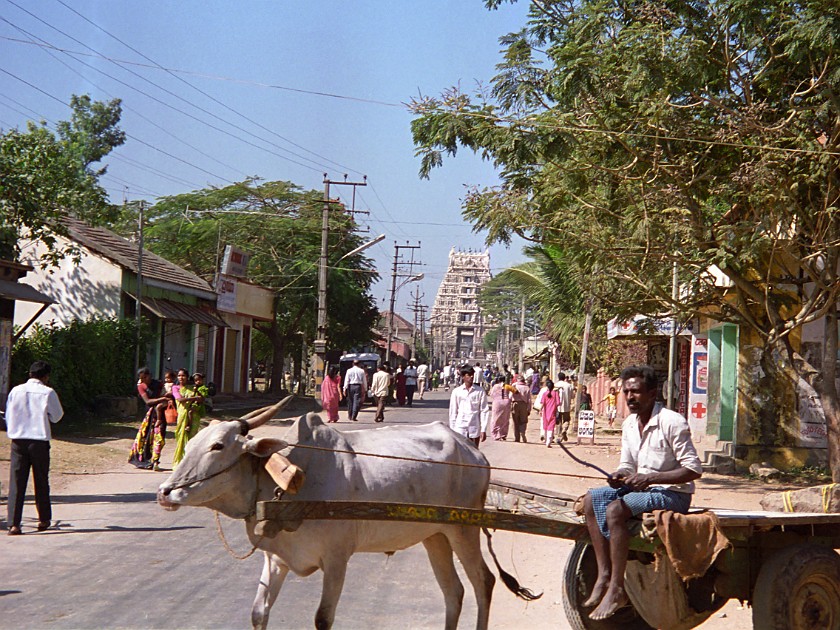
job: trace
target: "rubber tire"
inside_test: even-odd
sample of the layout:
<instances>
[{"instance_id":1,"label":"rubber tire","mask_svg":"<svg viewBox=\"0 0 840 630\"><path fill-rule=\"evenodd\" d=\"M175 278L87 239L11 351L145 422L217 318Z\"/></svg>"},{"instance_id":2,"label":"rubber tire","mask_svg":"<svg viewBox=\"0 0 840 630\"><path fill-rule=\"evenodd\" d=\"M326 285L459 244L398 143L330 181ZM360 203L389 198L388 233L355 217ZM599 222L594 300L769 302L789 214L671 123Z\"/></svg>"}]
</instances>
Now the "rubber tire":
<instances>
[{"instance_id":1,"label":"rubber tire","mask_svg":"<svg viewBox=\"0 0 840 630\"><path fill-rule=\"evenodd\" d=\"M594 621L588 618L591 609L582 608L582 602L588 597L597 575L597 567L594 549L589 543L577 541L566 563L562 591L563 608L569 624L573 630L653 630L636 611L631 604L606 620Z\"/></svg>"},{"instance_id":2,"label":"rubber tire","mask_svg":"<svg viewBox=\"0 0 840 630\"><path fill-rule=\"evenodd\" d=\"M787 548L776 553L761 566L753 593L752 603L753 611L753 627L765 630L840 630L840 555L832 549L806 544Z\"/></svg>"}]
</instances>

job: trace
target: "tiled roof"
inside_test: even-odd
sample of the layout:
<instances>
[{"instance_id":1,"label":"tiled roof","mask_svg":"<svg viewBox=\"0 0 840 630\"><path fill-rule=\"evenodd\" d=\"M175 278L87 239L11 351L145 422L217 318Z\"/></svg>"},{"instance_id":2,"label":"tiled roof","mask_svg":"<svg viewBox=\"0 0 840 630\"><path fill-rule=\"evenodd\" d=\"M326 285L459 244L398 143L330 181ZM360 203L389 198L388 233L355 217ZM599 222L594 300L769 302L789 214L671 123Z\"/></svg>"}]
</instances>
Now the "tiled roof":
<instances>
[{"instance_id":1,"label":"tiled roof","mask_svg":"<svg viewBox=\"0 0 840 630\"><path fill-rule=\"evenodd\" d=\"M64 222L72 239L89 250L100 255L137 274L138 259L137 244L130 241L102 227L92 227L77 219L68 217ZM143 249L143 278L166 282L177 286L215 293L210 284L198 276L145 249Z\"/></svg>"}]
</instances>

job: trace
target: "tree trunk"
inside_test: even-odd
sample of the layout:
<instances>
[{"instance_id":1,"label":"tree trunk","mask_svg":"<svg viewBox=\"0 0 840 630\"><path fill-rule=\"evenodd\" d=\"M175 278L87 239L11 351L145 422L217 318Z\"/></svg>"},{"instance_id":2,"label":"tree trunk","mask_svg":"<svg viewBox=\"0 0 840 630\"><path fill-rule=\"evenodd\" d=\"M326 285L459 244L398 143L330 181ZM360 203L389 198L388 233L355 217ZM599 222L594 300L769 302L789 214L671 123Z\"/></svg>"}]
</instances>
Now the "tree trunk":
<instances>
[{"instance_id":1,"label":"tree trunk","mask_svg":"<svg viewBox=\"0 0 840 630\"><path fill-rule=\"evenodd\" d=\"M270 381L270 393L279 395L284 387L284 367L286 340L285 336L279 335L274 336L272 340L273 358Z\"/></svg>"},{"instance_id":2,"label":"tree trunk","mask_svg":"<svg viewBox=\"0 0 840 630\"><path fill-rule=\"evenodd\" d=\"M836 380L837 374L838 331L837 313L836 308L830 308L824 317L825 327L825 339L823 359L822 381L820 389L820 398L826 420L829 465L833 482L840 482L840 410L838 406L838 396Z\"/></svg>"},{"instance_id":3,"label":"tree trunk","mask_svg":"<svg viewBox=\"0 0 840 630\"><path fill-rule=\"evenodd\" d=\"M302 363L301 350L299 347L293 355L293 378L298 383L297 394L300 395L305 395L307 384L305 380L302 368Z\"/></svg>"}]
</instances>

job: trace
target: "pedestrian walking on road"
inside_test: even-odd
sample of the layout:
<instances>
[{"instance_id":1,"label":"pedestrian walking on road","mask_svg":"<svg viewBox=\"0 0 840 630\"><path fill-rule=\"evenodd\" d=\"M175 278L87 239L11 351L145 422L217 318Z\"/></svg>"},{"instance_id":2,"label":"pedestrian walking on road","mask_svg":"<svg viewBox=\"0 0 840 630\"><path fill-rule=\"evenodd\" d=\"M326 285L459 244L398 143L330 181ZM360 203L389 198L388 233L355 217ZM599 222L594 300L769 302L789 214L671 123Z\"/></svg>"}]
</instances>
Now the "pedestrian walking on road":
<instances>
[{"instance_id":1,"label":"pedestrian walking on road","mask_svg":"<svg viewBox=\"0 0 840 630\"><path fill-rule=\"evenodd\" d=\"M201 419L206 413L205 404L205 398L209 395L209 391L203 380L203 374L195 373L192 378L193 383L189 383L189 375L186 369L180 369L177 376L178 384L171 389L178 409L178 418L175 430L176 443L173 458L173 468L183 459L187 442L197 434L201 427Z\"/></svg>"},{"instance_id":2,"label":"pedestrian walking on road","mask_svg":"<svg viewBox=\"0 0 840 630\"><path fill-rule=\"evenodd\" d=\"M480 442L486 440L486 432L490 417L490 408L486 394L480 386L474 384L474 371L472 366L466 365L460 369L462 384L453 389L450 400L449 413L449 423L452 430L459 433L473 442L477 448Z\"/></svg>"},{"instance_id":3,"label":"pedestrian walking on road","mask_svg":"<svg viewBox=\"0 0 840 630\"><path fill-rule=\"evenodd\" d=\"M492 403L491 416L492 435L494 440L498 441L502 441L506 440L509 430L511 416L512 394L516 390L504 382L504 377L500 375L497 377L495 382L490 390L489 397Z\"/></svg>"},{"instance_id":4,"label":"pedestrian walking on road","mask_svg":"<svg viewBox=\"0 0 840 630\"><path fill-rule=\"evenodd\" d=\"M353 360L353 366L345 373L344 393L348 400L348 420L357 421L357 417L367 393L368 387L367 375L359 360Z\"/></svg>"},{"instance_id":5,"label":"pedestrian walking on road","mask_svg":"<svg viewBox=\"0 0 840 630\"><path fill-rule=\"evenodd\" d=\"M557 431L558 436L557 441L559 443L568 439L568 432L571 422L571 404L574 387L567 379L565 373L561 372L558 375L558 381L556 388L560 398L557 423L558 424Z\"/></svg>"},{"instance_id":6,"label":"pedestrian walking on road","mask_svg":"<svg viewBox=\"0 0 840 630\"><path fill-rule=\"evenodd\" d=\"M514 442L527 442L526 433L528 419L531 409L531 403L530 386L525 382L525 378L521 374L516 376L516 382L514 386L516 391L512 397L512 416L514 431Z\"/></svg>"},{"instance_id":7,"label":"pedestrian walking on road","mask_svg":"<svg viewBox=\"0 0 840 630\"><path fill-rule=\"evenodd\" d=\"M407 407L412 407L414 396L417 390L418 380L418 374L414 359L411 359L408 366L404 371L405 379L405 384L407 403Z\"/></svg>"},{"instance_id":8,"label":"pedestrian walking on road","mask_svg":"<svg viewBox=\"0 0 840 630\"><path fill-rule=\"evenodd\" d=\"M140 469L153 469L156 465L159 470L162 450L165 444L166 426L165 410L173 398L172 394L164 395L160 382L153 380L149 368L143 367L138 370L138 381L137 388L138 394L146 406L146 413L133 443L128 462Z\"/></svg>"},{"instance_id":9,"label":"pedestrian walking on road","mask_svg":"<svg viewBox=\"0 0 840 630\"><path fill-rule=\"evenodd\" d=\"M598 574L589 596L582 607L595 607L589 618L597 621L609 618L630 601L623 586L629 549L628 519L646 512L666 510L687 514L695 488L693 482L702 475L701 463L691 439L691 432L685 417L664 407L656 401L658 387L656 374L650 366L634 366L625 369L621 375L625 399L631 412L622 425L622 445L620 463L617 470L607 478L608 486L590 490L585 496L584 505L587 526L597 562Z\"/></svg>"},{"instance_id":10,"label":"pedestrian walking on road","mask_svg":"<svg viewBox=\"0 0 840 630\"><path fill-rule=\"evenodd\" d=\"M20 535L26 490L31 469L34 482L35 502L38 515L37 530L42 531L48 529L52 521L52 514L49 481L51 424L59 422L64 413L57 394L50 386L51 366L44 361L36 361L29 367L29 381L15 387L9 392L6 404L5 417L8 437L11 441L9 490L7 510L8 535Z\"/></svg>"},{"instance_id":11,"label":"pedestrian walking on road","mask_svg":"<svg viewBox=\"0 0 840 630\"><path fill-rule=\"evenodd\" d=\"M554 389L554 384L549 378L545 385L545 392L542 393L541 404L542 430L547 447L551 448L558 415L558 411L561 401L560 393Z\"/></svg>"},{"instance_id":12,"label":"pedestrian walking on road","mask_svg":"<svg viewBox=\"0 0 840 630\"><path fill-rule=\"evenodd\" d=\"M385 405L388 398L390 388L391 376L389 372L389 364L384 361L379 367L371 382L371 394L376 401L377 407L374 422L384 422Z\"/></svg>"},{"instance_id":13,"label":"pedestrian walking on road","mask_svg":"<svg viewBox=\"0 0 840 630\"><path fill-rule=\"evenodd\" d=\"M339 403L343 398L343 394L340 385L340 371L339 366L334 365L329 368L328 373L321 386L321 401L322 407L327 414L327 418L328 423L336 423L339 419Z\"/></svg>"},{"instance_id":14,"label":"pedestrian walking on road","mask_svg":"<svg viewBox=\"0 0 840 630\"><path fill-rule=\"evenodd\" d=\"M608 421L608 427L612 429L617 415L617 393L615 387L610 387L609 391L600 402L607 402L607 410L606 410Z\"/></svg>"},{"instance_id":15,"label":"pedestrian walking on road","mask_svg":"<svg viewBox=\"0 0 840 630\"><path fill-rule=\"evenodd\" d=\"M418 396L420 400L423 400L424 392L430 388L430 369L426 362L422 361L417 367Z\"/></svg>"},{"instance_id":16,"label":"pedestrian walking on road","mask_svg":"<svg viewBox=\"0 0 840 630\"><path fill-rule=\"evenodd\" d=\"M397 402L400 407L405 406L406 400L406 378L405 374L406 366L405 362L402 362L395 375L394 381L395 383L395 393Z\"/></svg>"}]
</instances>

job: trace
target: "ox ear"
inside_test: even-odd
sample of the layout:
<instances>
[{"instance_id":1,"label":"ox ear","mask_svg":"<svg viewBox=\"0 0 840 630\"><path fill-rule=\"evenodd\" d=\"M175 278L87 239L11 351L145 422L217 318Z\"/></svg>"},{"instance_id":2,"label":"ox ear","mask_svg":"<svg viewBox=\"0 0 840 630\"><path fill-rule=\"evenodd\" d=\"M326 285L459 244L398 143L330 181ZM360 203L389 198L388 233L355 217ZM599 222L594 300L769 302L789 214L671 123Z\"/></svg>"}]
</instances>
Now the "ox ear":
<instances>
[{"instance_id":1,"label":"ox ear","mask_svg":"<svg viewBox=\"0 0 840 630\"><path fill-rule=\"evenodd\" d=\"M246 439L243 445L246 452L261 458L265 458L270 456L274 453L284 449L288 447L288 443L281 439L265 437L254 438Z\"/></svg>"}]
</instances>

